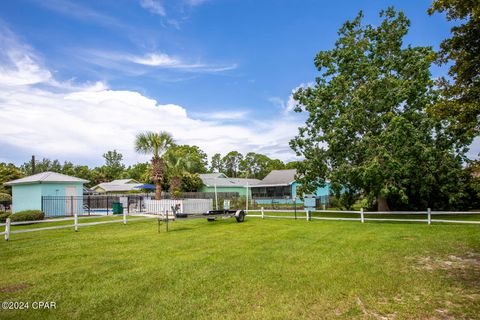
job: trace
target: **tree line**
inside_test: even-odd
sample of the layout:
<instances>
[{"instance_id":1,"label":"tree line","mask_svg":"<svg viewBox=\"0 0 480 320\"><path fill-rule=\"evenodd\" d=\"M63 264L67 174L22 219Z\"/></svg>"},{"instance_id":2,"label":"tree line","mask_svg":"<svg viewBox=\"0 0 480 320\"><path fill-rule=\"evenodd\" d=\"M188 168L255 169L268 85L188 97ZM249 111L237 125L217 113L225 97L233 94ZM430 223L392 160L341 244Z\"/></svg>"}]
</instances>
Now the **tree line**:
<instances>
[{"instance_id":1,"label":"tree line","mask_svg":"<svg viewBox=\"0 0 480 320\"><path fill-rule=\"evenodd\" d=\"M285 163L278 159L272 159L265 155L252 152L243 155L237 151L228 152L223 158L220 154L214 154L209 163L207 154L197 146L185 145L179 145L171 142L162 154L162 160L164 164L164 173L161 179L161 189L177 192L194 192L203 186L198 174L217 172L225 173L229 177L240 177L262 179L272 170L294 168L298 162ZM35 160L35 173L51 171L88 180L87 187L91 187L103 182L109 182L116 179L134 179L142 183L155 183L152 173L152 162L142 162L127 166L123 161L123 155L116 150L106 151L102 156L105 164L95 167L90 167L86 165L76 165L69 161L62 162L56 158L52 160L47 158ZM32 161L27 161L19 166L9 163L0 163L0 193L10 193L9 187L2 186L5 182L21 178L32 174Z\"/></svg>"}]
</instances>

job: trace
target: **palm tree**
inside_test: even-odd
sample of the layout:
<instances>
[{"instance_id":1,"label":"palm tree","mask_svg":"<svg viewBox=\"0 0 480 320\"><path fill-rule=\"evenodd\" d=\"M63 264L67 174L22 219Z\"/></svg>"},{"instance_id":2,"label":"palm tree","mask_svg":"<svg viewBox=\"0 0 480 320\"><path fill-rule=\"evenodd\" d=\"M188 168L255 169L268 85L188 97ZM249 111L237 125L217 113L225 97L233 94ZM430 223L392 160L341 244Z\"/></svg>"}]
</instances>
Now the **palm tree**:
<instances>
[{"instance_id":1,"label":"palm tree","mask_svg":"<svg viewBox=\"0 0 480 320\"><path fill-rule=\"evenodd\" d=\"M182 182L181 181L182 176L187 172L191 171L191 167L192 165L188 158L183 157L174 152L168 152L165 156L165 161L166 167L170 180L170 193L174 199L176 198L180 191Z\"/></svg>"},{"instance_id":2,"label":"palm tree","mask_svg":"<svg viewBox=\"0 0 480 320\"><path fill-rule=\"evenodd\" d=\"M137 134L135 141L135 149L138 153L147 154L152 154L153 156L151 162L151 175L156 187L155 197L156 201L161 199L161 185L164 175L164 164L163 155L174 142L173 137L169 133L162 131L158 133L148 131L146 132Z\"/></svg>"}]
</instances>

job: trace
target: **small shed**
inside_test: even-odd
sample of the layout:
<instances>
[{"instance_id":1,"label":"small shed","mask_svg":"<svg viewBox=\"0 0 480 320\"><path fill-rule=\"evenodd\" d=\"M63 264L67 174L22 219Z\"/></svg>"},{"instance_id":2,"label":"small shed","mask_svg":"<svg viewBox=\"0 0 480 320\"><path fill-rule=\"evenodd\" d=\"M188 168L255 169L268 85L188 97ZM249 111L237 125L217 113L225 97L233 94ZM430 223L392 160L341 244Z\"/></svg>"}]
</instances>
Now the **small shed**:
<instances>
[{"instance_id":1,"label":"small shed","mask_svg":"<svg viewBox=\"0 0 480 320\"><path fill-rule=\"evenodd\" d=\"M42 197L54 197L59 200L59 204L68 208L80 206L82 205L81 197L83 196L83 184L89 181L78 178L53 172L43 172L38 174L15 180L5 183L5 185L12 187L12 213L25 210L42 210Z\"/></svg>"}]
</instances>

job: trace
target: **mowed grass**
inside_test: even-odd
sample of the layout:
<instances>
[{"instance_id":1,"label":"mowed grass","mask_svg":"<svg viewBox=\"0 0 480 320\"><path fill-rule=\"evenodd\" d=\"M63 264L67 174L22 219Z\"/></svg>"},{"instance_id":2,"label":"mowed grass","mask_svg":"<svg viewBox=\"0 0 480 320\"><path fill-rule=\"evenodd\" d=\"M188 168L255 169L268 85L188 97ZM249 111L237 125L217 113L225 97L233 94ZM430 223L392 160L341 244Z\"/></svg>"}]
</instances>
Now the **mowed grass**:
<instances>
[{"instance_id":1,"label":"mowed grass","mask_svg":"<svg viewBox=\"0 0 480 320\"><path fill-rule=\"evenodd\" d=\"M135 221L125 226L117 223L85 227L76 233L69 229L42 231L12 235L11 242L0 241L0 301L56 301L57 309L50 310L0 310L0 319L282 319L361 318L372 319L477 318L480 313L480 225L474 225L406 223L371 223L274 219L247 218L243 224L231 219L209 223L202 219L169 223L170 233L157 233L157 221Z\"/></svg>"}]
</instances>

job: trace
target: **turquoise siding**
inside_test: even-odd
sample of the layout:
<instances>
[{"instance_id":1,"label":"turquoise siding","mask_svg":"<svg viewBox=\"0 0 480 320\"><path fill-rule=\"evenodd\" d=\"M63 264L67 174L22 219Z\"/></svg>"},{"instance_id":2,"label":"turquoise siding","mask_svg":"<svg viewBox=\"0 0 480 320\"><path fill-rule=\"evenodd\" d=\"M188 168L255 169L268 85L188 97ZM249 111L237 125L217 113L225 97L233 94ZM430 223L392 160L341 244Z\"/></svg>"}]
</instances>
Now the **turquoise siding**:
<instances>
[{"instance_id":1,"label":"turquoise siding","mask_svg":"<svg viewBox=\"0 0 480 320\"><path fill-rule=\"evenodd\" d=\"M302 204L303 202L297 194L297 187L300 185L296 182L293 182L291 186L292 190L292 198L290 199L273 199L274 200L279 204L292 204L294 203L293 198L297 197L296 202L298 204ZM321 187L317 188L316 193L315 191L315 196L326 196L330 194L330 186L328 182L324 187L320 188ZM258 200L255 201L259 204L267 204L271 203L272 199L258 199Z\"/></svg>"},{"instance_id":2,"label":"turquoise siding","mask_svg":"<svg viewBox=\"0 0 480 320\"><path fill-rule=\"evenodd\" d=\"M12 186L12 199L13 197L12 206L12 212L14 213L19 211L28 210L41 210L41 201L42 189L40 184L26 184L24 185L16 185Z\"/></svg>"},{"instance_id":3,"label":"turquoise siding","mask_svg":"<svg viewBox=\"0 0 480 320\"><path fill-rule=\"evenodd\" d=\"M42 210L42 196L66 196L66 187L75 187L76 196L83 196L83 183L77 182L72 183L38 183L14 185L12 187L12 194L13 198L12 209L13 213L25 210ZM77 201L74 205L78 205L80 210L83 204L81 206L81 201ZM79 214L82 212L77 210Z\"/></svg>"},{"instance_id":4,"label":"turquoise siding","mask_svg":"<svg viewBox=\"0 0 480 320\"><path fill-rule=\"evenodd\" d=\"M222 192L236 192L240 194L238 195L243 197L246 196L246 187L217 187L217 193ZM198 191L203 192L215 192L215 187L204 186ZM251 197L251 190L249 187L249 197Z\"/></svg>"}]
</instances>

